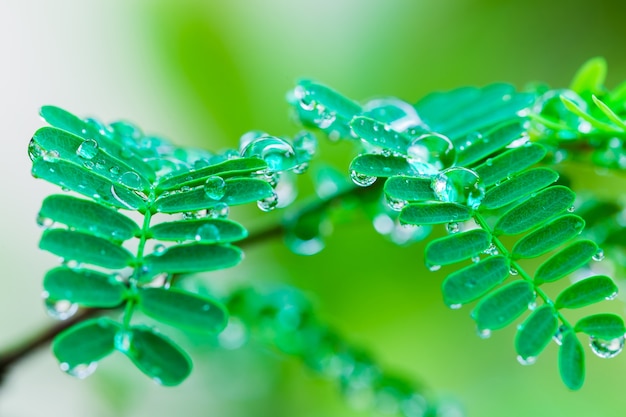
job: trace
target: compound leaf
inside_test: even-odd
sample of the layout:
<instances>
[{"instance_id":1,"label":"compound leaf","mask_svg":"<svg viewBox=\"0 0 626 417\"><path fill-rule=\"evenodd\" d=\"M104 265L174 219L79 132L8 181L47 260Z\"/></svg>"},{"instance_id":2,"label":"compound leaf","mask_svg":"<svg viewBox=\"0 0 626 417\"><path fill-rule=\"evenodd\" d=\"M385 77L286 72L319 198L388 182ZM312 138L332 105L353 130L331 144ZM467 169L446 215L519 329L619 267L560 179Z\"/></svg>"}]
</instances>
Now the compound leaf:
<instances>
[{"instance_id":1,"label":"compound leaf","mask_svg":"<svg viewBox=\"0 0 626 417\"><path fill-rule=\"evenodd\" d=\"M400 176L394 176L387 179L384 186L385 193L389 198L402 201L417 201L438 200L431 186L432 178L428 177Z\"/></svg>"},{"instance_id":2,"label":"compound leaf","mask_svg":"<svg viewBox=\"0 0 626 417\"><path fill-rule=\"evenodd\" d=\"M599 314L591 315L581 319L575 324L575 332L582 332L592 337L608 340L624 336L626 329L623 319L618 315L607 313L603 313Z\"/></svg>"},{"instance_id":3,"label":"compound leaf","mask_svg":"<svg viewBox=\"0 0 626 417\"><path fill-rule=\"evenodd\" d=\"M472 316L481 330L493 330L505 327L527 310L530 303L534 301L535 297L534 291L532 285L526 281L519 280L510 283L489 294L478 303L472 314Z\"/></svg>"},{"instance_id":4,"label":"compound leaf","mask_svg":"<svg viewBox=\"0 0 626 417\"><path fill-rule=\"evenodd\" d=\"M59 267L48 271L44 278L43 285L44 289L48 294L49 298L53 300L66 300L87 307L95 307L108 308L118 306L125 300L126 288L124 284L118 281L113 277L99 272L86 269L72 269L65 267Z\"/></svg>"},{"instance_id":5,"label":"compound leaf","mask_svg":"<svg viewBox=\"0 0 626 417\"><path fill-rule=\"evenodd\" d=\"M522 360L528 362L537 357L550 342L557 330L558 326L558 321L555 311L551 306L546 304L535 309L522 324L518 329L515 339L515 345L516 351Z\"/></svg>"},{"instance_id":6,"label":"compound leaf","mask_svg":"<svg viewBox=\"0 0 626 417\"><path fill-rule=\"evenodd\" d=\"M453 234L429 242L425 249L425 259L428 264L440 266L455 263L475 256L481 253L490 246L491 240L491 236L484 230L477 229L465 232Z\"/></svg>"},{"instance_id":7,"label":"compound leaf","mask_svg":"<svg viewBox=\"0 0 626 417\"><path fill-rule=\"evenodd\" d=\"M241 261L243 254L239 248L225 244L215 244L191 243L190 244L178 245L169 248L162 253L149 255L144 258L144 264L148 269L150 273L187 273L209 271L228 268L236 265Z\"/></svg>"},{"instance_id":8,"label":"compound leaf","mask_svg":"<svg viewBox=\"0 0 626 417\"><path fill-rule=\"evenodd\" d=\"M511 149L493 158L488 159L486 162L478 166L475 170L482 180L484 185L488 187L535 164L543 159L547 152L543 146L535 143L528 143L520 147Z\"/></svg>"},{"instance_id":9,"label":"compound leaf","mask_svg":"<svg viewBox=\"0 0 626 417\"><path fill-rule=\"evenodd\" d=\"M581 217L570 214L566 214L540 227L524 237L515 244L512 250L512 256L515 258L531 258L539 256L559 246L580 234L585 225L585 221Z\"/></svg>"},{"instance_id":10,"label":"compound leaf","mask_svg":"<svg viewBox=\"0 0 626 417\"><path fill-rule=\"evenodd\" d=\"M49 229L44 232L39 244L40 249L48 251L67 260L72 260L81 263L86 263L113 269L120 269L132 265L134 257L128 250L105 239L81 232L62 229Z\"/></svg>"},{"instance_id":11,"label":"compound leaf","mask_svg":"<svg viewBox=\"0 0 626 417\"><path fill-rule=\"evenodd\" d=\"M87 376L88 369L91 364L98 361L113 352L114 348L114 339L117 332L122 326L108 318L89 319L88 320L70 327L57 335L54 339L52 345L52 351L60 363L62 369L71 374L79 377L83 377Z\"/></svg>"},{"instance_id":12,"label":"compound leaf","mask_svg":"<svg viewBox=\"0 0 626 417\"><path fill-rule=\"evenodd\" d=\"M500 218L494 227L494 233L498 234L515 235L529 230L552 218L571 207L575 199L575 195L569 188L562 186L552 186L540 192L519 204L508 211Z\"/></svg>"},{"instance_id":13,"label":"compound leaf","mask_svg":"<svg viewBox=\"0 0 626 417\"><path fill-rule=\"evenodd\" d=\"M448 275L443 282L442 289L444 300L447 305L458 305L467 303L480 297L499 284L509 275L509 267L506 258L502 256L493 256L459 270Z\"/></svg>"},{"instance_id":14,"label":"compound leaf","mask_svg":"<svg viewBox=\"0 0 626 417\"><path fill-rule=\"evenodd\" d=\"M558 178L558 173L552 169L546 168L535 168L530 170L525 171L513 178L504 182L498 186L494 187L487 191L481 205L484 209L496 209L507 205L517 200L540 190L555 182Z\"/></svg>"},{"instance_id":15,"label":"compound leaf","mask_svg":"<svg viewBox=\"0 0 626 417\"><path fill-rule=\"evenodd\" d=\"M601 275L597 275L577 282L572 285L561 292L557 298L555 304L556 309L567 308L580 308L600 301L606 299L610 299L617 295L618 289L612 279L607 276Z\"/></svg>"},{"instance_id":16,"label":"compound leaf","mask_svg":"<svg viewBox=\"0 0 626 417\"><path fill-rule=\"evenodd\" d=\"M140 231L139 226L132 220L113 209L104 206L95 202L70 196L57 194L49 196L44 200L41 208L39 214L40 219L49 219L66 225L77 230L87 232L96 236L118 241L122 241L127 240L137 235Z\"/></svg>"},{"instance_id":17,"label":"compound leaf","mask_svg":"<svg viewBox=\"0 0 626 417\"><path fill-rule=\"evenodd\" d=\"M159 321L185 329L206 333L217 333L224 329L228 320L225 308L215 300L176 289L148 288L141 288L138 293L138 305L145 314Z\"/></svg>"},{"instance_id":18,"label":"compound leaf","mask_svg":"<svg viewBox=\"0 0 626 417\"><path fill-rule=\"evenodd\" d=\"M411 164L404 157L392 155L388 156L380 154L361 154L353 159L350 165L350 170L369 177L391 177L397 175L401 175L414 176L419 174Z\"/></svg>"},{"instance_id":19,"label":"compound leaf","mask_svg":"<svg viewBox=\"0 0 626 417\"><path fill-rule=\"evenodd\" d=\"M598 250L597 244L589 240L581 240L572 244L558 252L539 266L535 274L534 281L538 284L545 282L552 282L557 280L578 269L591 260Z\"/></svg>"},{"instance_id":20,"label":"compound leaf","mask_svg":"<svg viewBox=\"0 0 626 417\"><path fill-rule=\"evenodd\" d=\"M558 358L559 370L562 380L567 387L572 390L577 390L581 388L584 382L585 376L585 356L583 348L580 342L573 331L568 330L564 332L558 354Z\"/></svg>"},{"instance_id":21,"label":"compound leaf","mask_svg":"<svg viewBox=\"0 0 626 417\"><path fill-rule=\"evenodd\" d=\"M246 229L238 223L232 220L207 218L209 219L182 220L178 221L160 223L150 228L149 234L155 239L166 241L177 241L194 240L206 243L228 243L244 239L248 234Z\"/></svg>"},{"instance_id":22,"label":"compound leaf","mask_svg":"<svg viewBox=\"0 0 626 417\"><path fill-rule=\"evenodd\" d=\"M405 223L418 225L439 224L453 222L459 222L469 220L472 216L470 208L464 205L454 203L440 202L428 202L426 203L418 203L410 204L403 208L399 216L400 222Z\"/></svg>"}]
</instances>

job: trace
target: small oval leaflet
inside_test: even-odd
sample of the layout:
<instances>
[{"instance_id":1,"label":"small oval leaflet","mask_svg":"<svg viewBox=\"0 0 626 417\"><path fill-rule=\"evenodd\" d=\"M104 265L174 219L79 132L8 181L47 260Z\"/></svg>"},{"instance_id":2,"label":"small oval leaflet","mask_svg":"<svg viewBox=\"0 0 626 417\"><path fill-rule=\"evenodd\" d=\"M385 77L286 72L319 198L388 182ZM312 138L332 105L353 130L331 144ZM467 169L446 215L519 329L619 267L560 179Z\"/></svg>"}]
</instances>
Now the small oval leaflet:
<instances>
[{"instance_id":1,"label":"small oval leaflet","mask_svg":"<svg viewBox=\"0 0 626 417\"><path fill-rule=\"evenodd\" d=\"M578 269L589 262L598 250L597 244L589 240L582 240L573 243L555 254L539 266L535 274L534 281L538 284L545 282L552 282L557 280Z\"/></svg>"},{"instance_id":2,"label":"small oval leaflet","mask_svg":"<svg viewBox=\"0 0 626 417\"><path fill-rule=\"evenodd\" d=\"M213 243L218 242L225 243L229 243L243 239L247 237L248 233L246 229L238 223L231 220L223 219L197 219L195 220L184 220L160 223L150 228L149 232L154 239L165 241L177 241L194 240L206 243Z\"/></svg>"},{"instance_id":3,"label":"small oval leaflet","mask_svg":"<svg viewBox=\"0 0 626 417\"><path fill-rule=\"evenodd\" d=\"M422 177L404 176L394 176L387 179L384 186L385 194L390 198L402 201L421 201L436 200L437 198L431 186L432 178L427 176Z\"/></svg>"},{"instance_id":4,"label":"small oval leaflet","mask_svg":"<svg viewBox=\"0 0 626 417\"><path fill-rule=\"evenodd\" d=\"M240 249L234 246L223 244L214 244L192 243L170 247L163 254L153 254L149 255L144 258L144 264L147 268L150 274L155 274L163 272L174 273L188 273L209 271L228 268L237 265L241 260L243 255Z\"/></svg>"},{"instance_id":5,"label":"small oval leaflet","mask_svg":"<svg viewBox=\"0 0 626 417\"><path fill-rule=\"evenodd\" d=\"M493 256L479 262L466 267L450 274L445 278L442 284L442 291L445 303L449 306L463 304L470 302L482 296L504 280L509 274L509 268L506 258L502 256Z\"/></svg>"},{"instance_id":6,"label":"small oval leaflet","mask_svg":"<svg viewBox=\"0 0 626 417\"><path fill-rule=\"evenodd\" d=\"M57 335L54 339L52 345L52 351L64 370L71 374L73 369L96 362L113 352L115 335L121 326L117 323L107 318L89 319L88 320L70 327Z\"/></svg>"},{"instance_id":7,"label":"small oval leaflet","mask_svg":"<svg viewBox=\"0 0 626 417\"><path fill-rule=\"evenodd\" d=\"M138 305L145 314L159 321L184 329L206 333L217 333L224 329L228 320L227 313L225 307L215 300L177 289L147 288L141 288L138 293Z\"/></svg>"},{"instance_id":8,"label":"small oval leaflet","mask_svg":"<svg viewBox=\"0 0 626 417\"><path fill-rule=\"evenodd\" d=\"M370 144L390 151L394 153L406 154L408 144L408 140L401 134L391 129L385 124L368 117L355 116L350 123L350 126L355 135Z\"/></svg>"},{"instance_id":9,"label":"small oval leaflet","mask_svg":"<svg viewBox=\"0 0 626 417\"><path fill-rule=\"evenodd\" d=\"M607 70L606 60L601 57L595 57L585 62L577 71L570 85L570 89L580 94L590 92L594 94L599 94L603 93Z\"/></svg>"},{"instance_id":10,"label":"small oval leaflet","mask_svg":"<svg viewBox=\"0 0 626 417\"><path fill-rule=\"evenodd\" d=\"M547 153L546 149L541 145L534 143L530 143L520 147L511 149L491 159L477 167L476 171L479 175L486 186L490 186L539 162Z\"/></svg>"},{"instance_id":11,"label":"small oval leaflet","mask_svg":"<svg viewBox=\"0 0 626 417\"><path fill-rule=\"evenodd\" d=\"M519 121L513 119L513 122L509 121L503 123L483 132L477 130L468 134L465 139L455 140L455 145L459 148L457 164L461 166L468 166L481 160L523 136L526 130ZM455 133L450 133L449 136L455 136ZM467 127L463 127L464 131L467 131Z\"/></svg>"},{"instance_id":12,"label":"small oval leaflet","mask_svg":"<svg viewBox=\"0 0 626 417\"><path fill-rule=\"evenodd\" d=\"M114 240L121 241L127 240L135 236L140 230L139 226L132 220L117 211L94 202L66 195L57 194L49 196L44 200L39 213L41 217L51 219L56 222L62 223L77 230L87 232L93 235Z\"/></svg>"},{"instance_id":13,"label":"small oval leaflet","mask_svg":"<svg viewBox=\"0 0 626 417\"><path fill-rule=\"evenodd\" d=\"M532 285L526 281L519 280L510 283L489 294L480 301L472 313L472 317L476 322L479 329L486 329L495 330L505 327L527 310L529 305L535 298L535 296Z\"/></svg>"},{"instance_id":14,"label":"small oval leaflet","mask_svg":"<svg viewBox=\"0 0 626 417\"><path fill-rule=\"evenodd\" d=\"M597 275L577 282L562 291L558 296L555 302L556 309L567 308L571 309L583 307L607 299L611 299L617 295L618 287L610 277L602 275Z\"/></svg>"},{"instance_id":15,"label":"small oval leaflet","mask_svg":"<svg viewBox=\"0 0 626 417\"><path fill-rule=\"evenodd\" d=\"M554 309L549 305L544 304L533 311L518 329L515 339L515 349L519 356L524 359L537 357L550 342L557 330L558 326L558 321Z\"/></svg>"},{"instance_id":16,"label":"small oval leaflet","mask_svg":"<svg viewBox=\"0 0 626 417\"><path fill-rule=\"evenodd\" d=\"M44 232L39 244L39 248L50 252L67 260L72 260L81 263L86 263L113 269L121 269L133 264L134 256L126 249L102 238L81 232L62 229L51 229Z\"/></svg>"},{"instance_id":17,"label":"small oval leaflet","mask_svg":"<svg viewBox=\"0 0 626 417\"><path fill-rule=\"evenodd\" d=\"M191 361L187 354L176 344L168 338L147 326L136 326L126 330L121 330L123 337L127 338L127 345L123 344L116 345L117 349L129 357L139 370L159 384L166 386L175 386L184 381L190 374L192 367Z\"/></svg>"},{"instance_id":18,"label":"small oval leaflet","mask_svg":"<svg viewBox=\"0 0 626 417\"><path fill-rule=\"evenodd\" d=\"M59 267L48 271L44 278L43 284L44 290L48 292L50 300L66 300L87 307L94 307L109 308L118 306L124 301L126 292L126 287L120 282L108 275L99 272L86 269L72 269L65 267Z\"/></svg>"},{"instance_id":19,"label":"small oval leaflet","mask_svg":"<svg viewBox=\"0 0 626 417\"><path fill-rule=\"evenodd\" d=\"M525 236L516 243L511 251L514 258L533 258L544 254L567 242L581 233L585 226L585 222L581 217L570 214L566 214L542 226Z\"/></svg>"},{"instance_id":20,"label":"small oval leaflet","mask_svg":"<svg viewBox=\"0 0 626 417\"><path fill-rule=\"evenodd\" d=\"M567 387L572 390L577 390L581 388L584 382L585 376L585 356L583 347L573 331L567 329L562 336L562 340L558 355L558 362L560 375L562 380Z\"/></svg>"},{"instance_id":21,"label":"small oval leaflet","mask_svg":"<svg viewBox=\"0 0 626 417\"><path fill-rule=\"evenodd\" d=\"M438 202L429 202L427 203L418 203L410 204L404 207L401 212L399 218L402 223L419 225L434 224L440 224L452 222L459 222L471 219L471 210L466 206L454 203Z\"/></svg>"},{"instance_id":22,"label":"small oval leaflet","mask_svg":"<svg viewBox=\"0 0 626 417\"><path fill-rule=\"evenodd\" d=\"M447 265L471 258L481 253L488 248L491 242L491 237L486 231L477 229L465 232L454 234L431 241L425 248L425 259L428 264L433 265Z\"/></svg>"},{"instance_id":23,"label":"small oval leaflet","mask_svg":"<svg viewBox=\"0 0 626 417\"><path fill-rule=\"evenodd\" d=\"M505 213L494 226L494 233L498 234L513 235L525 232L549 220L562 212L566 211L574 203L575 195L569 188L562 186L552 186L538 193L534 196L522 202Z\"/></svg>"},{"instance_id":24,"label":"small oval leaflet","mask_svg":"<svg viewBox=\"0 0 626 417\"><path fill-rule=\"evenodd\" d=\"M590 336L602 339L609 340L620 337L623 337L626 332L626 327L624 324L624 320L618 315L607 313L603 313L599 314L591 315L581 319L575 324L575 332L582 332Z\"/></svg>"},{"instance_id":25,"label":"small oval leaflet","mask_svg":"<svg viewBox=\"0 0 626 417\"><path fill-rule=\"evenodd\" d=\"M350 170L369 177L390 177L398 175L415 176L420 174L404 157L391 155L387 156L382 154L363 154L354 158L350 165Z\"/></svg>"},{"instance_id":26,"label":"small oval leaflet","mask_svg":"<svg viewBox=\"0 0 626 417\"><path fill-rule=\"evenodd\" d=\"M504 182L498 186L494 187L487 191L482 203L482 207L489 209L497 209L548 186L553 183L558 179L558 173L552 169L540 167L528 170L511 179Z\"/></svg>"}]
</instances>

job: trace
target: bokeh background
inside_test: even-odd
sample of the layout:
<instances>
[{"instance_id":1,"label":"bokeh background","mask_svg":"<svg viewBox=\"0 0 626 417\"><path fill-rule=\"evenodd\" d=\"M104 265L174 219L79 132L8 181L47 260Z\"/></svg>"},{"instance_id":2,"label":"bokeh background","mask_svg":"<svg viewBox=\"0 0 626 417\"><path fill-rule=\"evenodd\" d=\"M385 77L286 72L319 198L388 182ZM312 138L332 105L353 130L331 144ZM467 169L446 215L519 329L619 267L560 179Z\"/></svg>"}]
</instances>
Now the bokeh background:
<instances>
[{"instance_id":1,"label":"bokeh background","mask_svg":"<svg viewBox=\"0 0 626 417\"><path fill-rule=\"evenodd\" d=\"M54 104L84 116L95 116L107 121L123 118L183 145L217 149L236 145L239 135L254 128L280 135L296 133L299 129L288 116L285 93L299 77L309 77L328 84L358 100L389 94L412 102L432 91L505 80L521 88L528 82L542 80L554 86L566 86L578 66L592 56L605 56L609 63L609 87L626 78L624 2L605 0L542 1L398 0L235 0L228 2L179 0L95 1L57 0L0 0L0 160L0 266L0 350L21 342L53 322L44 315L40 297L42 275L58 261L36 248L40 233L34 222L41 200L56 188L32 179L26 149L32 133L43 124L36 113L42 104ZM513 329L501 330L485 341L477 337L467 308L453 312L443 305L439 288L443 276L426 272L421 259L422 245L399 249L378 236L364 216L356 222L337 227L324 252L311 259L293 255L279 242L248 251L244 264L220 278L254 283L283 282L299 287L312 297L321 317L356 345L367 347L386 368L428 385L443 397L456 398L470 416L624 416L625 408L626 355L604 362L589 353L587 385L578 393L567 392L558 379L555 346L550 346L533 367L521 367L514 358ZM141 375L119 354L107 359L92 377L80 382L60 372L52 355L45 348L17 364L0 389L0 414L4 417L209 415L230 416L370 416L374 412L351 410L334 385L302 367L296 359L253 348L230 352L204 351L191 348L196 367L188 381L176 389L160 388ZM345 170L351 147L322 145L320 158ZM241 221L253 229L259 213ZM611 307L622 312L621 304Z\"/></svg>"}]
</instances>

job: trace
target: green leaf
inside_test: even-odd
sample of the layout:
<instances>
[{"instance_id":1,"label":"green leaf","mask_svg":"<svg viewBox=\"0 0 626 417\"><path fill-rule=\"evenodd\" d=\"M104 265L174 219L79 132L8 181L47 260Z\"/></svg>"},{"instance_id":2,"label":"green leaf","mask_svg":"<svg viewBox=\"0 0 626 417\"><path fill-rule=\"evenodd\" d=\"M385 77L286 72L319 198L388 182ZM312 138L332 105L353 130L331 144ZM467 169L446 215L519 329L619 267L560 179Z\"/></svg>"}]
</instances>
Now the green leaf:
<instances>
[{"instance_id":1,"label":"green leaf","mask_svg":"<svg viewBox=\"0 0 626 417\"><path fill-rule=\"evenodd\" d=\"M442 285L442 290L445 303L449 306L460 305L470 302L482 296L504 280L509 275L509 267L506 258L502 256L493 256L452 273L445 278Z\"/></svg>"},{"instance_id":2,"label":"green leaf","mask_svg":"<svg viewBox=\"0 0 626 417\"><path fill-rule=\"evenodd\" d=\"M562 101L565 108L577 116L589 122L593 126L603 131L612 132L619 132L620 129L599 120L594 117L586 112L578 106L575 102L564 96L560 96L561 101Z\"/></svg>"},{"instance_id":3,"label":"green leaf","mask_svg":"<svg viewBox=\"0 0 626 417\"><path fill-rule=\"evenodd\" d=\"M240 249L231 245L215 244L191 243L192 244L177 245L169 248L162 253L149 255L144 258L144 264L151 274L155 274L164 272L171 273L187 273L208 271L224 269L237 265L241 260L243 255Z\"/></svg>"},{"instance_id":4,"label":"green leaf","mask_svg":"<svg viewBox=\"0 0 626 417\"><path fill-rule=\"evenodd\" d=\"M274 194L272 187L265 181L259 179L249 178L230 178L225 181L225 195L217 201L206 193L203 187L199 187L183 192L165 194L157 198L154 206L157 211L165 213L176 213L194 211L210 208L219 203L225 203L229 205L239 205L264 199L270 197Z\"/></svg>"},{"instance_id":5,"label":"green leaf","mask_svg":"<svg viewBox=\"0 0 626 417\"><path fill-rule=\"evenodd\" d=\"M487 161L476 168L475 170L482 180L484 185L488 187L535 164L543 159L547 152L545 148L538 144L530 142L520 147L511 149L493 158L488 159Z\"/></svg>"},{"instance_id":6,"label":"green leaf","mask_svg":"<svg viewBox=\"0 0 626 417\"><path fill-rule=\"evenodd\" d=\"M491 236L483 230L477 229L454 234L434 240L428 243L425 249L425 259L427 263L433 267L455 263L478 255L490 246L491 240Z\"/></svg>"},{"instance_id":7,"label":"green leaf","mask_svg":"<svg viewBox=\"0 0 626 417\"><path fill-rule=\"evenodd\" d=\"M406 154L409 142L403 135L393 130L387 125L371 118L360 116L355 116L350 123L350 126L355 135L370 144L400 154Z\"/></svg>"},{"instance_id":8,"label":"green leaf","mask_svg":"<svg viewBox=\"0 0 626 417\"><path fill-rule=\"evenodd\" d=\"M534 196L522 202L505 213L494 226L494 233L498 234L513 235L525 232L551 219L571 207L575 199L575 195L569 188L562 186L552 186L538 193Z\"/></svg>"},{"instance_id":9,"label":"green leaf","mask_svg":"<svg viewBox=\"0 0 626 417\"><path fill-rule=\"evenodd\" d=\"M391 177L397 175L415 176L420 174L404 157L398 156L387 156L380 154L361 154L353 159L350 165L350 170L369 177Z\"/></svg>"},{"instance_id":10,"label":"green leaf","mask_svg":"<svg viewBox=\"0 0 626 417\"><path fill-rule=\"evenodd\" d=\"M405 206L400 213L399 218L402 223L419 225L434 224L439 224L453 222L459 222L469 220L472 215L469 207L455 203L439 202L430 202L426 203L416 203Z\"/></svg>"},{"instance_id":11,"label":"green leaf","mask_svg":"<svg viewBox=\"0 0 626 417\"><path fill-rule=\"evenodd\" d=\"M570 330L564 332L558 355L559 372L564 383L570 390L577 390L581 388L584 382L585 376L585 357L583 348L575 333Z\"/></svg>"},{"instance_id":12,"label":"green leaf","mask_svg":"<svg viewBox=\"0 0 626 417\"><path fill-rule=\"evenodd\" d=\"M220 303L213 299L176 289L148 288L141 288L138 293L138 305L145 314L157 320L183 329L207 333L217 333L224 329L228 320L227 313L225 309Z\"/></svg>"},{"instance_id":13,"label":"green leaf","mask_svg":"<svg viewBox=\"0 0 626 417\"><path fill-rule=\"evenodd\" d=\"M535 274L534 281L538 284L555 281L578 269L588 263L597 252L599 247L593 241L587 240L582 240L574 243L563 249L551 257L539 266Z\"/></svg>"},{"instance_id":14,"label":"green leaf","mask_svg":"<svg viewBox=\"0 0 626 417\"><path fill-rule=\"evenodd\" d=\"M515 177L502 183L498 186L494 187L487 191L481 205L484 209L495 209L503 207L521 198L531 194L548 186L556 181L559 175L556 171L548 168L535 168L523 172Z\"/></svg>"},{"instance_id":15,"label":"green leaf","mask_svg":"<svg viewBox=\"0 0 626 417\"><path fill-rule=\"evenodd\" d=\"M40 210L39 215L40 219L50 219L56 222L62 223L77 230L88 232L96 236L118 241L122 241L127 240L137 235L140 231L139 226L132 220L113 209L104 206L94 202L65 195L51 195L45 199Z\"/></svg>"},{"instance_id":16,"label":"green leaf","mask_svg":"<svg viewBox=\"0 0 626 417\"><path fill-rule=\"evenodd\" d=\"M503 148L522 137L526 130L521 123L517 122L512 123L507 122L497 126L483 133L470 135L465 140L459 149L457 163L460 166L467 166L481 160ZM454 146L459 146L456 142Z\"/></svg>"},{"instance_id":17,"label":"green leaf","mask_svg":"<svg viewBox=\"0 0 626 417\"><path fill-rule=\"evenodd\" d=\"M542 305L534 310L518 329L515 339L515 348L521 360L530 363L536 358L551 341L558 328L558 321L554 309L549 305Z\"/></svg>"},{"instance_id":18,"label":"green leaf","mask_svg":"<svg viewBox=\"0 0 626 417\"><path fill-rule=\"evenodd\" d=\"M257 158L237 158L224 161L217 164L208 166L192 171L185 171L181 173L174 172L159 181L157 188L157 192L176 190L185 187L193 187L203 185L207 179L212 176L219 176L225 179L240 176L246 176L263 170L267 168L267 164L264 160Z\"/></svg>"},{"instance_id":19,"label":"green leaf","mask_svg":"<svg viewBox=\"0 0 626 417\"><path fill-rule=\"evenodd\" d=\"M471 315L481 330L495 330L505 327L526 311L528 310L528 305L535 300L535 296L532 285L528 281L519 280L510 283L489 294L478 303Z\"/></svg>"},{"instance_id":20,"label":"green leaf","mask_svg":"<svg viewBox=\"0 0 626 417\"><path fill-rule=\"evenodd\" d=\"M539 256L563 244L581 233L585 226L585 222L581 217L570 214L566 214L542 226L524 237L515 244L512 250L512 256L515 258L531 258Z\"/></svg>"},{"instance_id":21,"label":"green leaf","mask_svg":"<svg viewBox=\"0 0 626 417\"><path fill-rule=\"evenodd\" d=\"M114 348L114 339L117 332L120 328L119 324L107 318L99 318L97 319L90 319L70 327L57 335L54 339L52 345L52 350L57 359L60 363L61 369L70 374L79 377L86 377L94 370L91 364L98 361L113 352Z\"/></svg>"},{"instance_id":22,"label":"green leaf","mask_svg":"<svg viewBox=\"0 0 626 417\"><path fill-rule=\"evenodd\" d=\"M304 101L314 101L316 104L324 106L327 110L332 112L344 119L351 120L354 116L362 111L360 106L355 102L342 95L336 91L322 84L309 80L300 80L296 88L301 87Z\"/></svg>"},{"instance_id":23,"label":"green leaf","mask_svg":"<svg viewBox=\"0 0 626 417\"><path fill-rule=\"evenodd\" d=\"M417 201L438 200L431 186L432 181L432 177L395 176L394 176L387 179L384 185L384 189L385 193L389 198L402 201Z\"/></svg>"},{"instance_id":24,"label":"green leaf","mask_svg":"<svg viewBox=\"0 0 626 417\"><path fill-rule=\"evenodd\" d=\"M146 202L132 190L118 183L116 183L81 166L63 160L52 158L48 160L45 158L38 158L33 161L32 175L37 178L40 178L93 199L101 203L113 206L118 208L145 211L146 207Z\"/></svg>"},{"instance_id":25,"label":"green leaf","mask_svg":"<svg viewBox=\"0 0 626 417\"><path fill-rule=\"evenodd\" d=\"M246 229L238 223L231 220L207 218L208 219L184 220L160 223L150 228L149 233L152 238L164 241L177 241L194 240L206 243L228 243L240 240L246 238L248 234Z\"/></svg>"},{"instance_id":26,"label":"green leaf","mask_svg":"<svg viewBox=\"0 0 626 417\"><path fill-rule=\"evenodd\" d=\"M592 95L592 100L596 105L604 114L608 119L623 130L626 130L626 123L618 116L614 113L612 109L594 95Z\"/></svg>"},{"instance_id":27,"label":"green leaf","mask_svg":"<svg viewBox=\"0 0 626 417\"><path fill-rule=\"evenodd\" d=\"M124 301L126 293L126 288L124 284L116 280L113 276L86 269L72 269L65 267L59 267L48 271L44 278L43 284L44 290L48 293L48 297L53 300L66 300L87 307L92 307L109 308L118 306Z\"/></svg>"},{"instance_id":28,"label":"green leaf","mask_svg":"<svg viewBox=\"0 0 626 417\"><path fill-rule=\"evenodd\" d=\"M557 298L555 304L556 309L567 308L579 308L607 299L612 299L617 295L618 289L612 279L607 276L601 275L597 275L577 282L572 285L561 292Z\"/></svg>"},{"instance_id":29,"label":"green leaf","mask_svg":"<svg viewBox=\"0 0 626 417\"><path fill-rule=\"evenodd\" d=\"M626 332L626 328L623 319L618 315L606 313L599 314L591 315L581 319L575 324L575 332L582 332L592 337L595 337L600 339L611 340L619 337L623 337Z\"/></svg>"},{"instance_id":30,"label":"green leaf","mask_svg":"<svg viewBox=\"0 0 626 417\"><path fill-rule=\"evenodd\" d=\"M604 89L604 84L606 77L607 67L606 60L601 57L594 57L585 62L577 72L569 88L579 94L589 93L598 94L602 93Z\"/></svg>"},{"instance_id":31,"label":"green leaf","mask_svg":"<svg viewBox=\"0 0 626 417\"><path fill-rule=\"evenodd\" d=\"M159 384L166 386L175 386L184 381L190 374L192 367L191 361L187 354L176 344L168 338L147 326L135 326L123 332L118 338L123 342L116 344L116 348L129 357L139 370Z\"/></svg>"},{"instance_id":32,"label":"green leaf","mask_svg":"<svg viewBox=\"0 0 626 417\"><path fill-rule=\"evenodd\" d=\"M134 257L128 250L104 239L81 232L62 229L50 229L45 231L39 244L39 248L50 252L67 260L72 260L81 263L85 263L113 269L120 269L132 265Z\"/></svg>"}]
</instances>

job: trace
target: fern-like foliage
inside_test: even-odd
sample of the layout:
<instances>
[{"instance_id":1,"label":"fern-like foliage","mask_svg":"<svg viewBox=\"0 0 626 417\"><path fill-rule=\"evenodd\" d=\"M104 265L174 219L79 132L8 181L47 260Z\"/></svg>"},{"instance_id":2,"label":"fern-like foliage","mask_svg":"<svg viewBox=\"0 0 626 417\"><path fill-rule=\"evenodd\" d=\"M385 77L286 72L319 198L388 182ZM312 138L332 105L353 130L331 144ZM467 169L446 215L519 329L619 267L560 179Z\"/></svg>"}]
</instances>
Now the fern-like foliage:
<instances>
[{"instance_id":1,"label":"fern-like foliage","mask_svg":"<svg viewBox=\"0 0 626 417\"><path fill-rule=\"evenodd\" d=\"M585 333L590 337L592 350L600 357L613 357L623 349L625 328L621 317L611 314L589 315L572 324L566 318L566 311L616 297L617 287L608 276L590 276L571 285L556 295L551 295L551 284L583 268L592 260L602 260L602 252L594 241L578 238L586 222L572 212L575 195L568 187L558 184L559 175L552 167L540 165L553 143L551 135L529 135L529 114L545 97L531 93L518 93L511 85L495 84L483 88L465 87L448 92L431 94L414 105L392 98L371 100L362 105L323 85L304 80L297 85L289 99L303 125L323 130L331 140L348 139L360 145L362 153L353 159L350 166L350 175L357 186L369 187L379 178L384 179L384 195L397 223L418 229L443 224L449 235L433 239L426 245L424 257L429 270L448 269L442 288L444 301L454 309L477 300L472 313L481 337L488 337L493 330L504 328L524 316L515 336L515 349L522 364L531 364L553 339L559 344L559 369L562 380L569 389L580 389L585 373L585 354L577 333ZM558 101L571 112L572 108L566 98ZM578 88L587 88L585 82L577 81ZM600 109L608 119L607 111L599 104Z\"/></svg>"},{"instance_id":2,"label":"fern-like foliage","mask_svg":"<svg viewBox=\"0 0 626 417\"><path fill-rule=\"evenodd\" d=\"M187 354L172 340L153 328L137 322L135 310L155 320L186 330L214 334L226 327L229 312L217 299L183 290L178 284L185 274L225 269L237 265L242 259L242 251L234 244L248 235L243 225L227 218L230 206L256 202L262 210L269 211L279 204L275 189L281 178L304 170L315 150L315 139L309 134L300 135L293 142L258 132L243 135L239 150L232 149L218 154L175 147L163 139L144 135L137 127L125 122L116 122L107 126L93 119L81 119L57 107L48 106L41 108L41 116L53 126L38 129L29 145L33 176L48 181L83 197L64 194L48 196L43 203L38 221L45 229L39 247L62 258L63 265L49 271L44 278L45 302L53 318L67 319L80 307L124 308L120 322L107 317L90 319L67 329L54 339L53 350L63 370L75 376L85 377L94 371L99 360L117 350L127 356L146 375L166 386L177 385L190 374L191 362Z\"/></svg>"}]
</instances>

